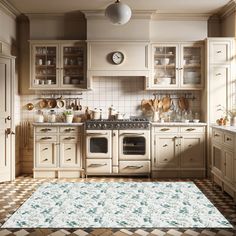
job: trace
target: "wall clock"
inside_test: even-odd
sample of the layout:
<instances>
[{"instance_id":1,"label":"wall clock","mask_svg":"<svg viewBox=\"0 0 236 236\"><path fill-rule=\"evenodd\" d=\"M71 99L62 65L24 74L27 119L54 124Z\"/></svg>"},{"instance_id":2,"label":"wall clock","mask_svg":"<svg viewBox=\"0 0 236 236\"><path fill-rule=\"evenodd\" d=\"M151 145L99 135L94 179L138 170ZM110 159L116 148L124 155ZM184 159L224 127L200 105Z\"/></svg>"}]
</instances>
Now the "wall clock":
<instances>
[{"instance_id":1,"label":"wall clock","mask_svg":"<svg viewBox=\"0 0 236 236\"><path fill-rule=\"evenodd\" d=\"M124 60L124 54L122 52L116 51L117 52L113 52L111 56L112 62L117 65L121 64Z\"/></svg>"}]
</instances>

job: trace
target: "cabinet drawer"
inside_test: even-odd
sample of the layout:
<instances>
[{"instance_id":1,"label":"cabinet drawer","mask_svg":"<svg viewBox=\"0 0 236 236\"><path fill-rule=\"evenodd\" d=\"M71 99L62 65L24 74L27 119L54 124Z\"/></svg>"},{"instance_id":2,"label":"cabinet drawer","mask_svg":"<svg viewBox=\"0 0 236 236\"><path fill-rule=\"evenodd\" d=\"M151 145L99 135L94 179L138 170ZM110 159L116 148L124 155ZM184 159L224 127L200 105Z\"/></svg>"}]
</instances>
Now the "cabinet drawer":
<instances>
[{"instance_id":1,"label":"cabinet drawer","mask_svg":"<svg viewBox=\"0 0 236 236\"><path fill-rule=\"evenodd\" d=\"M212 141L215 142L222 143L223 139L223 132L220 131L216 129L213 129L212 132Z\"/></svg>"},{"instance_id":2,"label":"cabinet drawer","mask_svg":"<svg viewBox=\"0 0 236 236\"><path fill-rule=\"evenodd\" d=\"M66 126L68 127L61 127L59 128L60 132L60 134L63 134L76 133L80 132L80 128L78 127L70 127Z\"/></svg>"},{"instance_id":3,"label":"cabinet drawer","mask_svg":"<svg viewBox=\"0 0 236 236\"><path fill-rule=\"evenodd\" d=\"M76 135L61 135L60 138L60 142L77 142L78 140L78 136Z\"/></svg>"},{"instance_id":4,"label":"cabinet drawer","mask_svg":"<svg viewBox=\"0 0 236 236\"><path fill-rule=\"evenodd\" d=\"M169 126L165 127L163 126L161 127L154 127L154 132L169 133L178 132L179 130L179 128L177 127L167 127Z\"/></svg>"},{"instance_id":5,"label":"cabinet drawer","mask_svg":"<svg viewBox=\"0 0 236 236\"><path fill-rule=\"evenodd\" d=\"M223 143L228 146L228 147L233 148L234 140L234 135L229 133L224 133L223 136Z\"/></svg>"},{"instance_id":6,"label":"cabinet drawer","mask_svg":"<svg viewBox=\"0 0 236 236\"><path fill-rule=\"evenodd\" d=\"M86 170L87 174L98 174L102 173L106 174L108 173L112 173L112 170L111 159L95 159L97 160L91 159L87 159L86 162Z\"/></svg>"},{"instance_id":7,"label":"cabinet drawer","mask_svg":"<svg viewBox=\"0 0 236 236\"><path fill-rule=\"evenodd\" d=\"M150 162L148 161L120 161L119 164L119 173L135 174L138 173L150 173Z\"/></svg>"},{"instance_id":8,"label":"cabinet drawer","mask_svg":"<svg viewBox=\"0 0 236 236\"><path fill-rule=\"evenodd\" d=\"M181 127L180 130L181 132L192 133L196 132L199 133L199 132L203 133L205 130L205 128L203 127L199 127L191 126L193 127L187 126L189 127Z\"/></svg>"},{"instance_id":9,"label":"cabinet drawer","mask_svg":"<svg viewBox=\"0 0 236 236\"><path fill-rule=\"evenodd\" d=\"M36 127L36 133L56 133L58 131L58 127Z\"/></svg>"},{"instance_id":10,"label":"cabinet drawer","mask_svg":"<svg viewBox=\"0 0 236 236\"><path fill-rule=\"evenodd\" d=\"M55 135L36 135L35 140L38 142L57 142L57 136Z\"/></svg>"}]
</instances>

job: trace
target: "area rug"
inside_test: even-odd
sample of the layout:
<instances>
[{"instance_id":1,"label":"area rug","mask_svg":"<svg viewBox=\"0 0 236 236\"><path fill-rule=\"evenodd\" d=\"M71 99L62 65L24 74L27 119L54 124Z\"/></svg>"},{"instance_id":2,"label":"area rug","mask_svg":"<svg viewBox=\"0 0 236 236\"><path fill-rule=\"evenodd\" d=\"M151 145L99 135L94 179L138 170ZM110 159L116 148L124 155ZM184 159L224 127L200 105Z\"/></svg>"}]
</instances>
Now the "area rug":
<instances>
[{"instance_id":1,"label":"area rug","mask_svg":"<svg viewBox=\"0 0 236 236\"><path fill-rule=\"evenodd\" d=\"M225 218L203 194L193 182L136 182L108 183L87 183L47 183L40 186L34 193L5 223L1 228L176 228L232 228L232 226Z\"/></svg>"}]
</instances>

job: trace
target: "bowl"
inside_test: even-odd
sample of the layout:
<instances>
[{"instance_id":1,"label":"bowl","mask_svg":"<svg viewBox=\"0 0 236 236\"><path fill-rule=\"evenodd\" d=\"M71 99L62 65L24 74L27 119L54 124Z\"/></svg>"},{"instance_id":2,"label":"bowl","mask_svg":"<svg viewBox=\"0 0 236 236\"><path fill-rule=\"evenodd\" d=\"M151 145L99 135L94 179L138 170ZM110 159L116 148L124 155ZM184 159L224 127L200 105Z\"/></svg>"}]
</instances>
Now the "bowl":
<instances>
[{"instance_id":1,"label":"bowl","mask_svg":"<svg viewBox=\"0 0 236 236\"><path fill-rule=\"evenodd\" d=\"M168 65L170 61L170 59L168 58L162 58L160 59L161 65Z\"/></svg>"},{"instance_id":2,"label":"bowl","mask_svg":"<svg viewBox=\"0 0 236 236\"><path fill-rule=\"evenodd\" d=\"M193 119L194 124L195 123L199 123L199 119Z\"/></svg>"},{"instance_id":3,"label":"bowl","mask_svg":"<svg viewBox=\"0 0 236 236\"><path fill-rule=\"evenodd\" d=\"M189 123L189 121L190 120L186 119L185 118L184 123Z\"/></svg>"},{"instance_id":4,"label":"bowl","mask_svg":"<svg viewBox=\"0 0 236 236\"><path fill-rule=\"evenodd\" d=\"M75 78L72 78L71 80L71 84L79 84L80 80Z\"/></svg>"}]
</instances>

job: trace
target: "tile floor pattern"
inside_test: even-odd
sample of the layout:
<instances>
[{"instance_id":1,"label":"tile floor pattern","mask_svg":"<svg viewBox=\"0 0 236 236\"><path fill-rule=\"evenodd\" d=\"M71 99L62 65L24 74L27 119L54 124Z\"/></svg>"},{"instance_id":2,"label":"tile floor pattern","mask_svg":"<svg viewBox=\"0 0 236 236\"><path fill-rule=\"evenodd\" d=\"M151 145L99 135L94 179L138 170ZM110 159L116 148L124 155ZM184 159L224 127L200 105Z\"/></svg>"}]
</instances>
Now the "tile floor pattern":
<instances>
[{"instance_id":1,"label":"tile floor pattern","mask_svg":"<svg viewBox=\"0 0 236 236\"><path fill-rule=\"evenodd\" d=\"M231 197L221 191L219 187L212 188L211 181L206 179L202 180L196 180L193 181L203 192L208 198L230 222L231 224L235 226L233 230L215 229L161 229L97 229L34 229L0 229L0 236L8 235L9 236L44 236L42 235L61 236L67 235L76 236L84 236L88 235L95 236L108 236L112 235L119 236L126 236L130 235L137 236L211 236L231 236L236 235L236 207ZM93 182L112 182L135 181L157 181L152 179L120 178L98 178L78 179L34 179L29 176L22 176L13 181L0 184L0 224L2 225L17 209L24 201L28 199L35 190L37 186L44 182L82 182L86 181ZM167 181L166 179L159 181ZM192 181L188 179L187 181Z\"/></svg>"}]
</instances>

